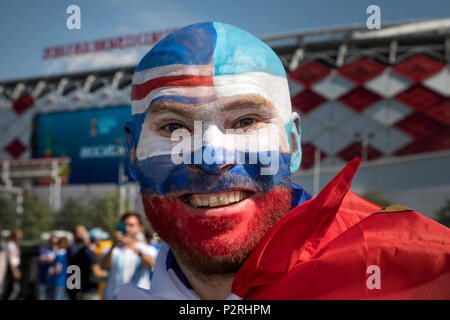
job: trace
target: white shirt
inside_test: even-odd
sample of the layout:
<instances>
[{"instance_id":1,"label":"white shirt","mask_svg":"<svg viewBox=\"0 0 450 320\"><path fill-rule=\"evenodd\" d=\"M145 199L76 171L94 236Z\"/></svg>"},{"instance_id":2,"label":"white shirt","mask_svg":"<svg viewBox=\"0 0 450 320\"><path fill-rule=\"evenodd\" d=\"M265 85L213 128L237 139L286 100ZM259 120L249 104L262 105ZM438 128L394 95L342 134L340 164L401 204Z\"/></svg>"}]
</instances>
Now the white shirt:
<instances>
[{"instance_id":1,"label":"white shirt","mask_svg":"<svg viewBox=\"0 0 450 320\"><path fill-rule=\"evenodd\" d=\"M169 247L167 244L163 244L155 264L151 288L149 289L140 288L131 283L121 286L117 299L120 300L200 300L200 298L193 290L186 287L171 268L167 270L166 265L166 259L169 251ZM226 300L235 300L240 299L237 295L231 294Z\"/></svg>"},{"instance_id":2,"label":"white shirt","mask_svg":"<svg viewBox=\"0 0 450 320\"><path fill-rule=\"evenodd\" d=\"M15 242L11 241L8 241L7 245L7 249L8 255L10 258L10 264L13 266L17 267L19 266L21 261L20 257L20 253L18 248Z\"/></svg>"},{"instance_id":3,"label":"white shirt","mask_svg":"<svg viewBox=\"0 0 450 320\"><path fill-rule=\"evenodd\" d=\"M114 299L116 277L120 276L120 284L125 284L132 281L136 272L141 272L141 274L137 275L138 279L137 286L141 288L150 289L150 269L142 266L142 262L139 263L140 259L139 255L132 249L127 247L115 247L112 252L111 261L111 265L104 293L105 299ZM144 254L156 259L158 254L158 252L156 248L143 242L137 242L136 247ZM109 249L106 249L103 254L105 254ZM122 275L116 275L119 271ZM137 267L139 267L139 271Z\"/></svg>"}]
</instances>

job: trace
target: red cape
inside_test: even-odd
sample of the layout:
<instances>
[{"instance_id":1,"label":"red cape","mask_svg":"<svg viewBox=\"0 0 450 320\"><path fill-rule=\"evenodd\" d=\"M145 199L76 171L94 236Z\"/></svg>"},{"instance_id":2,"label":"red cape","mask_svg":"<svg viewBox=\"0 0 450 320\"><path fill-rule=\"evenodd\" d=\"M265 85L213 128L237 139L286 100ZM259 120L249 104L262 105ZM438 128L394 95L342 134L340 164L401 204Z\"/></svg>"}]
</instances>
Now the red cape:
<instances>
[{"instance_id":1,"label":"red cape","mask_svg":"<svg viewBox=\"0 0 450 320\"><path fill-rule=\"evenodd\" d=\"M231 292L246 299L450 299L450 229L410 209L399 206L391 206L383 209L349 191L352 179L362 160L355 158L322 190L318 196L296 207L274 225L248 257L234 279Z\"/></svg>"}]
</instances>

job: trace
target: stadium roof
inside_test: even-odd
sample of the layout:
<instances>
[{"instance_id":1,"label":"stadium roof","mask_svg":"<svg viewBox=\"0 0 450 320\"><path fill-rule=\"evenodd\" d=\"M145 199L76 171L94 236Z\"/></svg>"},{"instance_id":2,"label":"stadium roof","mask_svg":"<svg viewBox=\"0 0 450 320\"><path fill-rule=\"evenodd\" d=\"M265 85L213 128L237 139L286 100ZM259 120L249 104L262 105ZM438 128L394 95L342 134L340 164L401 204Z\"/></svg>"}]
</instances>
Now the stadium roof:
<instances>
[{"instance_id":1,"label":"stadium roof","mask_svg":"<svg viewBox=\"0 0 450 320\"><path fill-rule=\"evenodd\" d=\"M389 46L392 40L396 41L398 45L403 45L407 46L421 44L425 45L429 44L442 43L442 41L447 41L446 46L450 47L450 19L440 19L438 20L416 21L407 21L391 23L384 23L381 30L368 30L366 25L360 25L340 26L310 30L302 30L264 36L260 38L270 45L281 58L286 67L290 66L289 59L294 58L296 49L300 49L305 52L318 52L328 50L338 50L343 43L357 45L362 48L368 46L372 47L377 46ZM101 77L110 77L119 71L126 73L133 73L135 66L122 66L109 69L104 69L39 76L21 79L15 79L0 81L0 94L6 89L14 87L19 83L23 83L27 85L32 85L44 80L49 83L55 83L68 76L73 80L81 80L92 74Z\"/></svg>"}]
</instances>

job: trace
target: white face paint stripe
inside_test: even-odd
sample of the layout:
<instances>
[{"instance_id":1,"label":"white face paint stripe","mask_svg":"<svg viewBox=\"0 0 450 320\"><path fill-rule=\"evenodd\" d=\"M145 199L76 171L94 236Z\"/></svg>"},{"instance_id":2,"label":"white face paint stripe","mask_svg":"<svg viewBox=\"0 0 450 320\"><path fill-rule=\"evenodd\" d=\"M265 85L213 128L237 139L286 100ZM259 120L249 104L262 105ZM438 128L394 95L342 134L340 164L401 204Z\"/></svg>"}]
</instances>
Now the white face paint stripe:
<instances>
[{"instance_id":1,"label":"white face paint stripe","mask_svg":"<svg viewBox=\"0 0 450 320\"><path fill-rule=\"evenodd\" d=\"M168 141L157 134L148 130L142 130L136 152L137 160L141 160L160 155L170 155L173 151L176 144L179 148L187 151L192 152L202 146L211 145L215 147L222 147L230 151L243 152L259 152L276 151L286 153L290 152L290 147L286 140L285 144L282 138L285 134L284 129L274 124L268 125L263 128L245 133L240 132L229 133L220 131L215 124L205 124L207 129L198 133L199 145L194 142L195 137L188 134L184 136L180 135L173 141Z\"/></svg>"},{"instance_id":2,"label":"white face paint stripe","mask_svg":"<svg viewBox=\"0 0 450 320\"><path fill-rule=\"evenodd\" d=\"M193 66L185 65L175 64L172 65L157 67L137 72L134 73L132 83L134 85L143 83L148 81L154 79L162 77L182 75L203 76L213 76L213 68L212 64L204 65L197 65Z\"/></svg>"},{"instance_id":3,"label":"white face paint stripe","mask_svg":"<svg viewBox=\"0 0 450 320\"><path fill-rule=\"evenodd\" d=\"M287 80L281 77L272 75L264 72L252 72L237 75L215 76L213 79L213 83L218 97L226 97L241 94L258 94L271 102L278 111L280 116L285 123L289 121L292 109L291 104Z\"/></svg>"},{"instance_id":4,"label":"white face paint stripe","mask_svg":"<svg viewBox=\"0 0 450 320\"><path fill-rule=\"evenodd\" d=\"M258 94L271 102L278 111L283 122L287 123L290 119L292 109L291 104L287 80L282 77L276 76L263 72L252 72L236 75L230 75L214 76L213 81L214 87L165 87L154 90L141 100L132 100L132 115L146 112L150 102L159 96L168 95L174 95L204 98L216 95L219 97L227 97L242 94Z\"/></svg>"},{"instance_id":5,"label":"white face paint stripe","mask_svg":"<svg viewBox=\"0 0 450 320\"><path fill-rule=\"evenodd\" d=\"M146 112L149 105L153 100L161 96L169 95L182 96L205 98L210 97L215 95L215 91L214 87L164 87L153 90L146 97L140 100L132 100L131 102L133 115Z\"/></svg>"}]
</instances>

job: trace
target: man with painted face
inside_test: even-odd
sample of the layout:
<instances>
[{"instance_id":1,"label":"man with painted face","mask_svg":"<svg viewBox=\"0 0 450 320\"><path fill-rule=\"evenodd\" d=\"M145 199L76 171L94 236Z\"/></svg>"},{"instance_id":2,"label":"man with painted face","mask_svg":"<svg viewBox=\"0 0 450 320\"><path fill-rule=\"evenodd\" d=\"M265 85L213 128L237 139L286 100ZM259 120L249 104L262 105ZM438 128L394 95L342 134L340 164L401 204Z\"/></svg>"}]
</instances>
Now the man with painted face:
<instances>
[{"instance_id":1,"label":"man with painted face","mask_svg":"<svg viewBox=\"0 0 450 320\"><path fill-rule=\"evenodd\" d=\"M118 299L197 299L254 298L258 299L347 298L411 297L402 289L414 286L417 269L403 277L399 286L384 283L386 291L368 290L366 284L368 266L375 265L388 270L389 277L394 277L391 255L392 242L397 243L410 222L415 228L433 230L434 239L420 238L425 243L439 243L438 247L418 253L421 262L438 255L441 262L430 269L433 274L428 282L439 296L443 296L445 289L434 280L439 279L450 285L450 262L448 229L405 208L384 208L393 217L383 231L396 240L380 242L380 227L388 216L380 208L349 191L351 180L361 160L355 158L314 200L299 186L290 182L290 175L298 169L301 161L300 118L292 109L284 67L277 56L266 44L243 30L223 23L208 22L196 24L177 30L159 42L138 64L133 78L132 93L132 122L127 125L130 171L140 184L144 208L149 221L165 243L157 258L150 291L125 284L119 292ZM392 227L395 223L404 224L398 228ZM417 223L407 217L416 217ZM429 287L419 292L429 292Z\"/></svg>"}]
</instances>

